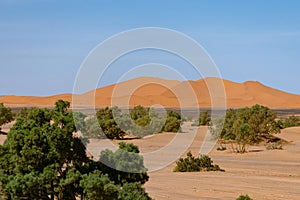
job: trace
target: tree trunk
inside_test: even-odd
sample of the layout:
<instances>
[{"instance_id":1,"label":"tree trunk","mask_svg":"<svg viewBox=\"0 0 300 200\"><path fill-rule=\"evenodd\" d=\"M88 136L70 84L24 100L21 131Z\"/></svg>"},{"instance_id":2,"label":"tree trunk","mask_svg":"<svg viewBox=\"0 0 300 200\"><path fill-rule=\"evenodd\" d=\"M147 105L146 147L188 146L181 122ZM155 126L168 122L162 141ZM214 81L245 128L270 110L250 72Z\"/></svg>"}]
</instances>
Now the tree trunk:
<instances>
[{"instance_id":1,"label":"tree trunk","mask_svg":"<svg viewBox=\"0 0 300 200\"><path fill-rule=\"evenodd\" d=\"M54 185L52 180L51 183L51 200L54 200Z\"/></svg>"}]
</instances>

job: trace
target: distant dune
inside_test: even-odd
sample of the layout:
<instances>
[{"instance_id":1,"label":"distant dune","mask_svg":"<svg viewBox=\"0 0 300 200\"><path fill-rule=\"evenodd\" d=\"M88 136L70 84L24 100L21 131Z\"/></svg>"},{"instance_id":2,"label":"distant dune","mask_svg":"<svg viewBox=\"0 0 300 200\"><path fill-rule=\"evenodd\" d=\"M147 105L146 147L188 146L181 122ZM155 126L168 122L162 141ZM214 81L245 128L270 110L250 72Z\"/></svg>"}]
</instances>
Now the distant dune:
<instances>
[{"instance_id":1,"label":"distant dune","mask_svg":"<svg viewBox=\"0 0 300 200\"><path fill-rule=\"evenodd\" d=\"M96 107L113 106L111 105L122 106L133 106L137 105L150 106L154 106L159 105L165 107L210 107L212 103L211 96L214 96L214 105L222 105L217 102L224 102L222 91L226 96L226 107L235 108L259 104L274 108L281 108L285 109L294 108L300 108L300 95L292 94L268 87L258 82L250 81L242 83L238 83L216 78L207 78L196 81L186 81L182 82L174 80L167 80L149 77L141 77L90 91L80 95L63 94L45 97L27 96L8 96L0 97L0 102L3 102L6 106L15 107L52 107L57 100L61 99L76 103L76 107L84 107L92 105Z\"/></svg>"}]
</instances>

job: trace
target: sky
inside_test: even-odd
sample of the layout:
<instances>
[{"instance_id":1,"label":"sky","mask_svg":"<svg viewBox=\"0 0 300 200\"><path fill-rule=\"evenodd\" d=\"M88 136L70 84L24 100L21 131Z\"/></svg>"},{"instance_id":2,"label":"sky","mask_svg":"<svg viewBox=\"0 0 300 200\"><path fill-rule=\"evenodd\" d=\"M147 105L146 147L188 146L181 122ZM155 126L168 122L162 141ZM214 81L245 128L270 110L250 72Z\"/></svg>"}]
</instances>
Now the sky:
<instances>
[{"instance_id":1,"label":"sky","mask_svg":"<svg viewBox=\"0 0 300 200\"><path fill-rule=\"evenodd\" d=\"M294 0L274 0L270 1L252 0L199 0L185 1L167 0L139 1L135 0L127 1L98 1L94 0L82 1L44 0L0 0L0 95L35 95L44 96L65 93L72 93L75 80L81 65L90 52L99 44L115 34L132 29L147 27L158 27L170 29L180 32L192 38L202 46L214 61L224 79L239 82L251 80L258 81L268 86L300 95L300 1ZM187 79L192 80L203 78L193 71L189 63L169 53L153 50L146 50L138 52L132 52L113 63L99 82L98 87L114 83L125 73L135 67L143 65L154 71L152 75L160 76L160 66L168 66L175 69ZM157 63L162 65L154 65L148 63ZM148 75L138 73L136 75Z\"/></svg>"}]
</instances>

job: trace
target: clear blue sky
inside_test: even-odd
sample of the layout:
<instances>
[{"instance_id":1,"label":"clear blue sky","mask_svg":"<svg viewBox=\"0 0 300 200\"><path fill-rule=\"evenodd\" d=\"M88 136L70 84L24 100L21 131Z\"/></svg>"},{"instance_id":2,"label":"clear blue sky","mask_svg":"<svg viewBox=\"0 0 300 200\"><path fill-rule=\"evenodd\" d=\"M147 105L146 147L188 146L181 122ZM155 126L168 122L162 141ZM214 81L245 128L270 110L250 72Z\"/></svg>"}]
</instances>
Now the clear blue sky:
<instances>
[{"instance_id":1,"label":"clear blue sky","mask_svg":"<svg viewBox=\"0 0 300 200\"><path fill-rule=\"evenodd\" d=\"M79 1L45 0L0 0L0 95L7 95L11 94L20 95L50 95L71 92L76 74L83 60L94 47L102 41L118 32L141 27L162 27L177 30L193 38L203 46L213 58L220 70L223 78L239 82L250 80L255 80L272 87L300 95L300 1L294 0L272 0L268 1L256 0L247 1L243 0L210 0L178 1L172 0L158 1ZM144 52L143 56L138 54L119 65L133 65L147 63L153 61L158 62L165 57L161 54L159 60L153 52ZM169 57L167 65L179 65L175 58ZM113 77L107 76L102 84L109 84L115 81ZM187 72L187 78L192 79L202 78ZM117 72L119 67L115 67L111 72Z\"/></svg>"}]
</instances>

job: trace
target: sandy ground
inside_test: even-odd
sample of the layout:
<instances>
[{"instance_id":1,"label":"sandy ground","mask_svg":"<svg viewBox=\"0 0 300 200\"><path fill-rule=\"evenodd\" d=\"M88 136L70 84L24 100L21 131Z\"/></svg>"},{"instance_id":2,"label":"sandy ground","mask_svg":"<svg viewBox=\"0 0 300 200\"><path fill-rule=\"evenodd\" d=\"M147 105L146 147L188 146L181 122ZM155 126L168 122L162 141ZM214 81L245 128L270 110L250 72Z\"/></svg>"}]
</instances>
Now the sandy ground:
<instances>
[{"instance_id":1,"label":"sandy ground","mask_svg":"<svg viewBox=\"0 0 300 200\"><path fill-rule=\"evenodd\" d=\"M247 194L254 199L259 200L284 200L282 199L296 200L300 200L300 127L284 129L278 136L290 142L290 144L284 146L284 150L266 150L264 146L252 146L248 149L253 151L245 154L239 154L233 153L229 150L221 152L216 150L217 144L209 154L213 161L227 172L172 173L172 171L175 166L175 162L157 171L149 172L150 179L145 185L147 191L153 199L161 200L170 199L174 200L189 199L214 199L231 200L235 199L242 194ZM176 134L172 133L163 133L141 139L126 141L137 144L140 148L142 155L161 148L170 143L174 139ZM205 135L207 131L207 127L200 127L197 131L197 135L188 150L191 150L194 155L198 155ZM97 158L99 153L99 147L105 148L108 143L92 140L88 146L89 151ZM186 123L183 128L183 133L178 133L188 137L197 127L192 127ZM167 159L170 155L162 153L158 159ZM114 141L113 144L117 144L120 141Z\"/></svg>"},{"instance_id":2,"label":"sandy ground","mask_svg":"<svg viewBox=\"0 0 300 200\"><path fill-rule=\"evenodd\" d=\"M175 165L174 163L162 170L149 173L150 177L150 181L146 184L146 188L150 195L156 199L218 199L231 200L236 198L241 194L247 194L253 198L258 200L263 199L275 200L284 199L292 199L296 200L300 199L300 128L292 128L283 131L280 137L289 141L293 141L291 145L284 146L284 150L278 150L253 152L244 154L234 154L229 151L219 152L214 149L209 155L214 161L214 163L220 165L226 172L175 173L171 171ZM199 140L205 132L205 128L200 128L196 140L189 149L195 154L199 148ZM142 147L146 146L147 142L143 143L139 142ZM262 147L257 147L258 150L263 149ZM164 135L166 138L170 135Z\"/></svg>"},{"instance_id":3,"label":"sandy ground","mask_svg":"<svg viewBox=\"0 0 300 200\"><path fill-rule=\"evenodd\" d=\"M235 154L229 150L221 152L216 151L217 144L209 154L213 161L227 172L207 172L185 173L174 173L172 171L175 166L175 162L157 171L149 172L150 179L145 185L147 191L153 199L161 200L170 199L174 200L178 199L214 199L231 200L235 199L241 194L247 194L254 199L259 200L277 200L281 199L300 200L300 127L284 129L278 136L292 143L284 146L283 150L266 150L261 146L250 148L257 151L244 154ZM172 133L163 133L150 137L127 141L139 145L141 152L145 154L159 149L172 141L176 134ZM189 148L195 156L198 154L205 134L207 130L207 127L202 127L197 130L197 134L192 144ZM89 151L96 155L100 148L110 143L101 141L91 140L88 146ZM182 135L189 134L197 129L196 127L191 127L190 124L185 124ZM0 143L3 142L6 136L0 134ZM162 160L169 155L161 154ZM114 141L113 144L117 144L120 141Z\"/></svg>"}]
</instances>

